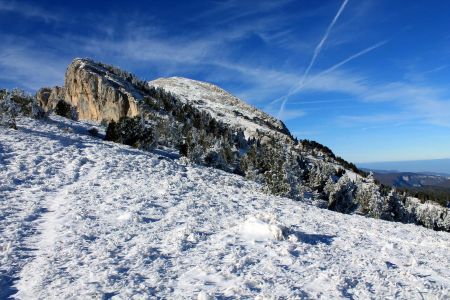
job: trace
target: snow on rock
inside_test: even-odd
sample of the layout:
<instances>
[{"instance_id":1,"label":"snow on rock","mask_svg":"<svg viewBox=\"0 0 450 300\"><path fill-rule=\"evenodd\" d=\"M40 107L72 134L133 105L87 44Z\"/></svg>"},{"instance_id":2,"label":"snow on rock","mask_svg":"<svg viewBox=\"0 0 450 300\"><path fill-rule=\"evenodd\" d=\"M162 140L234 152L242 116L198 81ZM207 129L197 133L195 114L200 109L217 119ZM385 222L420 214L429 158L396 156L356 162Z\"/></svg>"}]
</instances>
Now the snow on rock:
<instances>
[{"instance_id":1,"label":"snow on rock","mask_svg":"<svg viewBox=\"0 0 450 300\"><path fill-rule=\"evenodd\" d=\"M92 125L53 117L49 121L18 120L19 131L0 128L0 298L35 299L85 299L89 298L122 299L240 298L329 299L355 298L364 299L446 299L450 293L450 234L415 226L332 212L287 199L265 195L259 185L232 174L209 168L186 164L182 159L174 159L160 151L156 154L141 151L90 136L87 131Z\"/></svg>"},{"instance_id":2,"label":"snow on rock","mask_svg":"<svg viewBox=\"0 0 450 300\"><path fill-rule=\"evenodd\" d=\"M265 132L283 139L287 138L286 136L289 132L282 122L248 104L215 85L208 83L180 77L172 77L168 78L161 78L148 82L149 87L161 88L175 95L179 100L192 105L201 110L207 111L217 120L224 122L234 128L239 128L243 129L247 138L255 135L257 131Z\"/></svg>"}]
</instances>

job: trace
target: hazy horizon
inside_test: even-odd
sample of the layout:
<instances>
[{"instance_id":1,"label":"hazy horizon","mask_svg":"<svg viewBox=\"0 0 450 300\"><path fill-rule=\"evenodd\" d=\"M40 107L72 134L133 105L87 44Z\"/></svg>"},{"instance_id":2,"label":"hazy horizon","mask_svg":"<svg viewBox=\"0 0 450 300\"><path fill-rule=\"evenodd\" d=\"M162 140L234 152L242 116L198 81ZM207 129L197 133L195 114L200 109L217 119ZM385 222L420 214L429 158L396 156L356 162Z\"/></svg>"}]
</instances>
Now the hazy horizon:
<instances>
[{"instance_id":1,"label":"hazy horizon","mask_svg":"<svg viewBox=\"0 0 450 300\"><path fill-rule=\"evenodd\" d=\"M450 158L446 158L442 159L426 160L422 160L390 161L379 162L357 163L358 168L363 168L375 170L386 171L412 172L421 172L440 173L444 173L450 175Z\"/></svg>"}]
</instances>

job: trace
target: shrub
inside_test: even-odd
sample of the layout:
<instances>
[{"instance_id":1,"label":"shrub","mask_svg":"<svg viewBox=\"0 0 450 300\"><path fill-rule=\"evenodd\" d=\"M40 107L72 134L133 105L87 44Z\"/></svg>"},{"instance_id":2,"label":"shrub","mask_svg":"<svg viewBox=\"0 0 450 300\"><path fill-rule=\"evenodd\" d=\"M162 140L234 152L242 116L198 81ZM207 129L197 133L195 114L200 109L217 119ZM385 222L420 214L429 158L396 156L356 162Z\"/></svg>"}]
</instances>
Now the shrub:
<instances>
[{"instance_id":1,"label":"shrub","mask_svg":"<svg viewBox=\"0 0 450 300\"><path fill-rule=\"evenodd\" d=\"M91 136L97 136L98 134L98 129L94 127L93 127L89 129L88 132Z\"/></svg>"},{"instance_id":2,"label":"shrub","mask_svg":"<svg viewBox=\"0 0 450 300\"><path fill-rule=\"evenodd\" d=\"M47 117L47 114L41 106L35 101L34 100L31 106L31 117L33 117L35 119L42 119Z\"/></svg>"},{"instance_id":3,"label":"shrub","mask_svg":"<svg viewBox=\"0 0 450 300\"><path fill-rule=\"evenodd\" d=\"M0 125L6 126L12 128L17 129L16 122L16 118L19 116L25 116L34 118L38 119L46 117L46 115L42 108L38 105L36 99L23 91L18 89L15 89L11 91L5 90L0 90Z\"/></svg>"},{"instance_id":4,"label":"shrub","mask_svg":"<svg viewBox=\"0 0 450 300\"><path fill-rule=\"evenodd\" d=\"M10 95L4 95L4 98L0 100L0 125L9 127L10 128L17 129L16 122L16 117L18 116L19 112L19 108L15 102L11 99Z\"/></svg>"},{"instance_id":5,"label":"shrub","mask_svg":"<svg viewBox=\"0 0 450 300\"><path fill-rule=\"evenodd\" d=\"M111 121L107 128L105 138L106 140L124 144L135 147L140 149L149 150L155 147L157 140L155 135L150 125L146 124L144 120L140 117L128 118L130 117L121 117L118 122Z\"/></svg>"},{"instance_id":6,"label":"shrub","mask_svg":"<svg viewBox=\"0 0 450 300\"><path fill-rule=\"evenodd\" d=\"M354 198L354 195L356 188L355 184L350 180L348 176L342 176L335 184L331 178L327 182L327 183L324 189L328 196L328 208L335 211L346 213L351 213L357 208L357 204Z\"/></svg>"},{"instance_id":7,"label":"shrub","mask_svg":"<svg viewBox=\"0 0 450 300\"><path fill-rule=\"evenodd\" d=\"M58 115L69 119L76 120L78 119L78 115L75 107L72 106L68 103L63 100L59 100L54 110L54 112Z\"/></svg>"}]
</instances>

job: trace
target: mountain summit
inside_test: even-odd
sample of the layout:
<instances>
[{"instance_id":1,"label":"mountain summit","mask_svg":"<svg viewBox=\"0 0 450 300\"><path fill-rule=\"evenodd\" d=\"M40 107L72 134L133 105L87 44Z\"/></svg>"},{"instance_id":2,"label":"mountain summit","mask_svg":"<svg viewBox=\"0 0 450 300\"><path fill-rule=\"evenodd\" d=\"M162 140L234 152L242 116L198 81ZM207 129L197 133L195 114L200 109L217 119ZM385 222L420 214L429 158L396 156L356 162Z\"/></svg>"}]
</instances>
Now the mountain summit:
<instances>
[{"instance_id":1,"label":"mountain summit","mask_svg":"<svg viewBox=\"0 0 450 300\"><path fill-rule=\"evenodd\" d=\"M171 77L169 78L161 78L148 82L150 87L161 88L169 92L185 103L190 103L199 109L207 112L214 118L226 124L235 129L241 129L245 131L247 137L254 135L257 131L268 132L275 134L279 133L291 136L283 122L248 104L215 85L208 83L180 77Z\"/></svg>"},{"instance_id":2,"label":"mountain summit","mask_svg":"<svg viewBox=\"0 0 450 300\"><path fill-rule=\"evenodd\" d=\"M147 93L146 86L151 89L162 89L176 96L182 103L191 105L201 111L205 111L215 119L235 129L243 129L250 137L258 131L264 132L279 133L290 136L289 132L285 125L280 121L237 98L215 85L208 83L180 77L162 78L145 83L129 73L113 67L87 59L75 59L67 68L64 88L56 87L52 89L41 89L38 93L38 98L46 110L54 108L58 99L63 99L77 108L80 119L95 120L93 121L112 120L116 121L123 117L131 117L136 116L140 113L139 106Z\"/></svg>"},{"instance_id":3,"label":"mountain summit","mask_svg":"<svg viewBox=\"0 0 450 300\"><path fill-rule=\"evenodd\" d=\"M335 156L329 148L312 141L294 139L282 122L251 106L220 88L212 84L179 77L161 78L146 83L132 74L114 67L87 59L75 59L67 69L64 87L44 88L37 93L37 98L45 110L53 110L61 101L75 108L81 119L109 123L106 139L145 149L160 147L170 148L194 162L241 175L250 180L263 184L265 191L274 195L282 196L344 213L356 213L387 220L419 224L439 230L450 230L450 209L429 203L423 203L418 199L397 193L392 189L379 185L373 177L357 169L355 165Z\"/></svg>"}]
</instances>

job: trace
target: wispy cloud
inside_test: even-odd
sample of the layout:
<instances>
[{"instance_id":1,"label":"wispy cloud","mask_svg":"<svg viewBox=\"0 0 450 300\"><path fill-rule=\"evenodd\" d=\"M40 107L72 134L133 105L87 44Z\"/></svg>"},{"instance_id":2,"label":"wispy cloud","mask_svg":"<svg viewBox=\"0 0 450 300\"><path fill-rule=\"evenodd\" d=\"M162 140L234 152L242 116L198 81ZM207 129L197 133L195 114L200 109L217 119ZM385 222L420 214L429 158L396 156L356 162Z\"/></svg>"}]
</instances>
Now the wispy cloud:
<instances>
[{"instance_id":1,"label":"wispy cloud","mask_svg":"<svg viewBox=\"0 0 450 300\"><path fill-rule=\"evenodd\" d=\"M406 82L382 83L375 84L367 78L361 75L357 75L343 71L336 71L336 70L320 76L315 76L315 80L310 81L304 87L304 92L335 93L340 93L351 96L356 100L377 106L382 105L391 105L392 113L386 113L382 114L376 113L357 114L341 116L337 118L338 124L349 126L360 126L363 124L371 124L375 123L384 124L393 124L401 121L420 122L442 126L450 127L450 101L444 89L430 85L419 84Z\"/></svg>"},{"instance_id":2,"label":"wispy cloud","mask_svg":"<svg viewBox=\"0 0 450 300\"><path fill-rule=\"evenodd\" d=\"M360 127L362 125L366 126L371 123L371 127L362 127L365 128L373 128L373 124L378 124L378 125L382 124L387 127L392 126L392 123L396 123L400 122L411 121L411 116L404 112L402 113L381 113L366 115L345 115L339 116L337 120L341 125L345 126L349 126L351 127L356 126Z\"/></svg>"},{"instance_id":3,"label":"wispy cloud","mask_svg":"<svg viewBox=\"0 0 450 300\"><path fill-rule=\"evenodd\" d=\"M297 118L302 117L306 115L306 111L305 110L295 109L289 109L291 110L284 111L282 117L283 120L286 121L292 120ZM273 114L277 111L270 111L269 109L268 113Z\"/></svg>"},{"instance_id":4,"label":"wispy cloud","mask_svg":"<svg viewBox=\"0 0 450 300\"><path fill-rule=\"evenodd\" d=\"M337 97L344 96L371 105L389 103L395 110L383 117L378 113L350 113L337 118L338 123L365 125L413 121L446 126L450 126L450 103L444 91L436 86L402 81L391 83L381 83L354 71L345 70L344 65L384 45L386 41L379 42L352 55L326 69L314 72L313 65L339 17L348 3L344 0L318 45L311 59L312 63L308 71L301 74L275 60L254 61L241 59L235 52L233 47L243 39L256 33L267 38L265 42L270 43L272 39L283 38L295 34L286 27L282 16L277 15L261 18L251 18L235 24L232 22L224 28L219 27L208 28L181 35L169 34L164 27L156 26L154 22L149 22L150 18L135 18L129 22L114 22L114 18L110 18L109 24L97 23L92 32L75 33L71 32L52 34L42 33L36 35L34 40L1 34L2 46L0 50L0 78L4 81L33 90L46 85L62 84L66 64L75 56L90 56L96 59L126 67L132 71L136 68L152 70L158 76L168 76L201 72L199 79L220 82L238 82L231 91L246 100L260 106L269 99L284 94L287 90L297 92L296 88L301 81L304 93L314 93L316 97L332 95L333 99L313 101L307 98L301 103L334 103ZM266 105L266 112L277 114L286 121L305 116L310 108L279 111L276 105ZM45 9L35 6L23 14L32 17L45 16ZM0 0L0 10L20 9L16 4L7 6L4 1ZM44 50L41 45L52 45Z\"/></svg>"},{"instance_id":5,"label":"wispy cloud","mask_svg":"<svg viewBox=\"0 0 450 300\"><path fill-rule=\"evenodd\" d=\"M294 0L265 1L249 2L245 2L238 0L226 0L228 1L218 2L213 6L209 9L198 14L190 20L197 22L200 19L206 19L210 20L211 18L216 19L215 24L219 25L232 22L264 13L268 12L272 12L277 9L281 8L294 1ZM224 14L229 17L223 18Z\"/></svg>"},{"instance_id":6,"label":"wispy cloud","mask_svg":"<svg viewBox=\"0 0 450 300\"><path fill-rule=\"evenodd\" d=\"M25 17L34 18L40 19L46 22L57 21L61 21L60 15L54 13L44 9L36 5L31 5L24 3L18 3L14 1L6 1L0 0L0 12L14 13L25 16Z\"/></svg>"},{"instance_id":7,"label":"wispy cloud","mask_svg":"<svg viewBox=\"0 0 450 300\"><path fill-rule=\"evenodd\" d=\"M282 114L284 114L284 109L289 96L292 94L293 90L299 90L303 85L308 75L323 47L332 29L336 23L339 17L344 10L349 0L344 0L337 12L332 21L327 28L322 38L314 50L313 55L308 65L303 74L299 83L295 86L291 87L288 94L284 98L281 104L278 114L278 118L280 119Z\"/></svg>"},{"instance_id":8,"label":"wispy cloud","mask_svg":"<svg viewBox=\"0 0 450 300\"><path fill-rule=\"evenodd\" d=\"M336 23L339 17L343 11L348 2L348 0L344 0L329 26L328 26L326 31L324 35L315 49L312 57L302 77L302 81L304 81L307 76L308 76L310 71L314 64L324 45L332 29ZM299 86L300 85L304 82L300 82Z\"/></svg>"},{"instance_id":9,"label":"wispy cloud","mask_svg":"<svg viewBox=\"0 0 450 300\"><path fill-rule=\"evenodd\" d=\"M181 34L172 34L163 26L158 26L153 16L136 15L124 23L122 19L114 17L115 12L106 12L104 17L108 22L93 19L90 14L83 16L73 15L73 22L81 22L90 24L90 31L78 32L39 33L28 42L16 40L4 45L2 50L10 49L27 48L21 54L26 62L38 57L40 62L51 54L40 55L41 44L52 45L52 49L47 49L50 53L57 54L65 64L74 56L88 56L131 69L145 67L161 76L197 72L202 72L211 80L240 81L244 86L233 91L253 103L262 101L273 95L282 93L300 79L298 75L290 73L283 69L270 66L271 62L263 60L253 62L241 59L239 47L240 43L248 37L259 36L270 46L274 44L289 48L295 39L289 30L292 15L276 11L293 2L292 0L276 1L261 1L256 7L232 0L205 14L206 19L211 26L207 26L198 31L185 32ZM10 64L9 68L1 67L10 73L10 79L19 78L22 82L35 80L31 77L40 70L37 65ZM237 21L216 17L222 12L233 12L237 10L250 15ZM36 4L24 10L28 16L45 16L46 9ZM309 17L324 13L322 6L300 13ZM26 6L16 4L8 5L9 9L19 10ZM57 16L47 13L57 19L62 15ZM55 65L50 60L47 65ZM51 79L48 84L52 84L55 80ZM32 66L37 66L33 73ZM58 75L63 78L63 71ZM60 69L64 69L66 65L62 65ZM262 12L268 14L257 15ZM0 4L6 3L0 0ZM30 59L26 59L27 54Z\"/></svg>"},{"instance_id":10,"label":"wispy cloud","mask_svg":"<svg viewBox=\"0 0 450 300\"><path fill-rule=\"evenodd\" d=\"M60 84L63 82L63 77L66 63L68 62L62 58L35 48L34 44L22 39L18 40L7 36L0 36L3 46L0 50L0 77L4 82L9 82L13 85L30 90L36 90L44 86Z\"/></svg>"}]
</instances>

